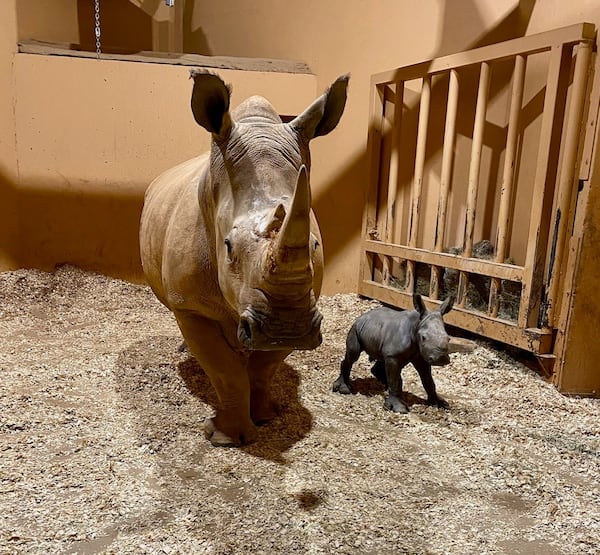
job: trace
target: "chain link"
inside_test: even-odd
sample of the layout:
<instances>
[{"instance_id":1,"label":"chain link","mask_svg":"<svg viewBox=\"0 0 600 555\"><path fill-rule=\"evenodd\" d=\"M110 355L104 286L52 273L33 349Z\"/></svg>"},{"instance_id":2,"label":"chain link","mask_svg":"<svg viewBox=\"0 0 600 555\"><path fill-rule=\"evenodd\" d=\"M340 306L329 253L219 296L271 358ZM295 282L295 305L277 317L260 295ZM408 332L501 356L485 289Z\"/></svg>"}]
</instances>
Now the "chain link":
<instances>
[{"instance_id":1,"label":"chain link","mask_svg":"<svg viewBox=\"0 0 600 555\"><path fill-rule=\"evenodd\" d=\"M95 39L96 51L97 59L100 59L101 51L101 38L100 15L100 0L95 0Z\"/></svg>"}]
</instances>

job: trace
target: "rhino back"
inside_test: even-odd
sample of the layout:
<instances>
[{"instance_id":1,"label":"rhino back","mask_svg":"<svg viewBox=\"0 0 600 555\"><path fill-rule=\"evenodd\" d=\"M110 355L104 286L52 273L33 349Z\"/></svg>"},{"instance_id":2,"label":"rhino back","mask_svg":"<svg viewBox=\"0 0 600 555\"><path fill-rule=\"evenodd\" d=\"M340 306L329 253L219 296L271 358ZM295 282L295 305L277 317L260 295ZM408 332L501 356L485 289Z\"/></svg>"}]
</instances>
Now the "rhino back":
<instances>
[{"instance_id":1,"label":"rhino back","mask_svg":"<svg viewBox=\"0 0 600 555\"><path fill-rule=\"evenodd\" d=\"M359 317L355 323L355 328L362 348L371 358L380 359L387 357L410 356L417 348L414 334L420 317L416 311L399 311L384 307L380 307L372 310Z\"/></svg>"},{"instance_id":2,"label":"rhino back","mask_svg":"<svg viewBox=\"0 0 600 555\"><path fill-rule=\"evenodd\" d=\"M160 301L172 310L195 310L203 313L218 310L221 298L217 280L214 247L214 229L211 197L206 176L208 157L206 153L166 171L153 181L146 193L140 228L140 250L143 268L150 285Z\"/></svg>"}]
</instances>

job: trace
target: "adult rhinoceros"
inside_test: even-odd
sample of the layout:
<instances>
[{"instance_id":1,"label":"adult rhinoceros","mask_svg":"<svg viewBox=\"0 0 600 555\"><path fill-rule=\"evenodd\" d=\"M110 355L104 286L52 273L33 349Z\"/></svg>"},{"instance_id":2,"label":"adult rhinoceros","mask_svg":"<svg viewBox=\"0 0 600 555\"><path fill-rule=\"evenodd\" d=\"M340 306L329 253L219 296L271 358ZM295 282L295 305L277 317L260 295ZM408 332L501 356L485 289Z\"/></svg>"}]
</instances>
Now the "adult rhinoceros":
<instances>
[{"instance_id":1,"label":"adult rhinoceros","mask_svg":"<svg viewBox=\"0 0 600 555\"><path fill-rule=\"evenodd\" d=\"M147 279L158 299L173 312L189 349L211 380L220 401L214 418L205 423L206 434L215 446L252 442L256 435L255 425L275 417L274 405L268 392L273 373L293 349L315 349L321 342L320 324L322 318L316 306L322 280L323 262L320 232L310 204L309 170L310 166L309 141L317 136L327 134L337 126L345 105L348 76L339 77L327 91L291 122L284 124L267 99L251 96L229 114L230 88L215 74L193 69L192 112L197 123L212 134L211 152L172 168L158 177L148 188L141 218L140 243L142 264Z\"/></svg>"}]
</instances>

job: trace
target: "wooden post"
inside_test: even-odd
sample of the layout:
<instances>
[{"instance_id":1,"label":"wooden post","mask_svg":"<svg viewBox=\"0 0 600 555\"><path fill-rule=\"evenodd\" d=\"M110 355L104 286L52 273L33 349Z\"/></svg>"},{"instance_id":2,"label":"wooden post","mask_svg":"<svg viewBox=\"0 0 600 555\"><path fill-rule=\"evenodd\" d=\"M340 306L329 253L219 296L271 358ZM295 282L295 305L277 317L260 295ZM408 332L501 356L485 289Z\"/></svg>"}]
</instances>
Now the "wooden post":
<instances>
[{"instance_id":1,"label":"wooden post","mask_svg":"<svg viewBox=\"0 0 600 555\"><path fill-rule=\"evenodd\" d=\"M519 133L519 118L522 105L526 60L525 56L517 55L515 61L508 127L506 148L502 182L495 249L495 262L503 262L506 257L508 240L512 224L512 210L513 186L515 170L515 162ZM497 317L499 305L499 296L501 281L497 278L492 278L488 311L491 316Z\"/></svg>"},{"instance_id":2,"label":"wooden post","mask_svg":"<svg viewBox=\"0 0 600 555\"><path fill-rule=\"evenodd\" d=\"M454 156L455 136L459 91L458 71L453 68L450 73L447 108L444 137L439 195L434 247L434 252L443 252L447 214L447 207L448 197L452 175L452 169ZM431 266L430 297L437 300L439 296L440 266Z\"/></svg>"},{"instance_id":3,"label":"wooden post","mask_svg":"<svg viewBox=\"0 0 600 555\"><path fill-rule=\"evenodd\" d=\"M561 136L572 56L572 47L559 44L552 48L550 57L539 145L532 197L532 203L528 237L528 243L525 261L518 324L522 329L538 327L539 310L544 279L544 272L552 205L560 150Z\"/></svg>"},{"instance_id":4,"label":"wooden post","mask_svg":"<svg viewBox=\"0 0 600 555\"><path fill-rule=\"evenodd\" d=\"M424 75L421 93L417 137L414 177L412 189L412 194L411 209L409 218L408 243L410 247L416 247L419 223L419 213L423 180L428 126L429 119L431 92L431 75ZM407 262L406 281L405 289L409 292L414 292L415 278L415 263L409 259Z\"/></svg>"},{"instance_id":5,"label":"wooden post","mask_svg":"<svg viewBox=\"0 0 600 555\"><path fill-rule=\"evenodd\" d=\"M367 148L369 164L368 186L366 204L363 216L363 238L362 255L360 259L360 272L361 280L372 281L374 272L373 255L367 252L364 247L364 241L371 239L378 239L377 220L378 189L380 170L380 153L381 149L384 91L378 84L372 81L370 97L370 122L369 126Z\"/></svg>"},{"instance_id":6,"label":"wooden post","mask_svg":"<svg viewBox=\"0 0 600 555\"><path fill-rule=\"evenodd\" d=\"M565 248L569 208L571 204L571 198L577 179L576 171L581 120L582 118L592 46L592 42L581 42L578 46L577 50L570 101L567 119L567 126L563 143L564 149L555 205L552 235L552 251L549 269L549 280L546 299L547 305L546 314L542 316L544 325L552 327L555 319L559 313L559 303L558 296L559 286L564 275L563 259Z\"/></svg>"},{"instance_id":7,"label":"wooden post","mask_svg":"<svg viewBox=\"0 0 600 555\"><path fill-rule=\"evenodd\" d=\"M384 240L389 243L394 242L394 233L396 221L396 208L399 171L400 142L401 124L404 94L404 82L401 81L396 83L394 97L394 114L392 126L386 127L391 135L391 147L387 193L387 205ZM385 257L383 261L383 280L384 284L389 285L392 272L393 260L391 257Z\"/></svg>"},{"instance_id":8,"label":"wooden post","mask_svg":"<svg viewBox=\"0 0 600 555\"><path fill-rule=\"evenodd\" d=\"M472 253L477 201L481 162L481 156L489 90L490 76L490 64L484 61L481 65L475 117L470 161L466 207L465 226L462 257L471 257ZM469 278L469 273L460 271L459 282L457 296L458 306L465 307Z\"/></svg>"}]
</instances>

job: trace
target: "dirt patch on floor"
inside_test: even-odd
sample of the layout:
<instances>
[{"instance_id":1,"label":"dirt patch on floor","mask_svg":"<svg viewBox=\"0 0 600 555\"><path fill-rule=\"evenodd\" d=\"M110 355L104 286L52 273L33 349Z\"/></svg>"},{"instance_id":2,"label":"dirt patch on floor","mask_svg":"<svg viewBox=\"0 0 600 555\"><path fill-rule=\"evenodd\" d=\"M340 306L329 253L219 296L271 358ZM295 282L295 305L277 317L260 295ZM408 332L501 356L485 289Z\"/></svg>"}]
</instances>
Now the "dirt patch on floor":
<instances>
[{"instance_id":1,"label":"dirt patch on floor","mask_svg":"<svg viewBox=\"0 0 600 555\"><path fill-rule=\"evenodd\" d=\"M424 392L412 367L403 372L411 410L409 415L392 414L383 408L383 389L370 375L368 359L362 357L353 369L355 395L343 396L330 391L343 353L346 334L354 318L376 303L348 294L320 299L325 343L315 351L293 353L273 384L284 410L279 418L260 430L258 443L242 449L213 449L202 434L202 420L213 413L215 395L206 377L187 353L179 350L182 340L171 314L154 299L149 289L66 267L54 273L19 271L0 274L0 553L180 553L184 554L281 553L451 554L494 553L593 554L600 544L600 400L566 398L509 355L482 341L472 355L454 354L451 365L433 370L439 393L451 403L449 412L424 405Z\"/></svg>"}]
</instances>

